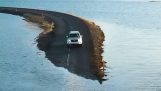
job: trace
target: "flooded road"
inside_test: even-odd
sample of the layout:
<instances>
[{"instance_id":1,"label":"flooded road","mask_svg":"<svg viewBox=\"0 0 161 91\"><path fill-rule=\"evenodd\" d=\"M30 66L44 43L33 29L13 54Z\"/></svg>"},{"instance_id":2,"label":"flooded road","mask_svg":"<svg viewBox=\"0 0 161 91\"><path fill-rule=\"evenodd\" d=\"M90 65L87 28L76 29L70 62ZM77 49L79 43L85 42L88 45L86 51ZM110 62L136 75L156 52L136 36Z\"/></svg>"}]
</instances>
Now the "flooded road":
<instances>
[{"instance_id":1,"label":"flooded road","mask_svg":"<svg viewBox=\"0 0 161 91\"><path fill-rule=\"evenodd\" d=\"M5 44L7 40L11 45L17 42L11 42L14 38L10 36L12 40L7 39L4 34L0 33L1 37L2 35L4 37L0 39L1 52L0 50L0 90L5 91L10 91L17 88L17 91L30 91L28 90L42 91L46 90L69 91L73 90L76 91L80 90L81 91L160 91L161 89L161 52L161 11L161 3L137 2L109 2L104 0L100 1L94 0L91 4L91 1L74 1L68 1L69 3L61 1L58 1L58 3L54 3L50 0L45 1L48 3L41 2L38 0L34 0L24 4L23 2L15 3L10 3L9 1L1 2L1 6L7 6L26 7L33 8L36 6L40 9L54 10L64 12L70 13L84 17L95 21L99 25L100 25L106 36L106 39L104 43L104 59L107 63L108 66L107 71L107 76L108 80L104 82L100 85L97 81L89 80L69 72L65 69L53 66L49 60L45 59L45 55L42 53L39 57L36 52L39 51L36 46L34 47L30 46L22 48L23 51L26 50L26 54L32 54L24 59L19 57L20 53L23 55L16 47L12 48L6 46L8 44ZM19 29L12 27L13 26L22 26L22 21L17 24L8 23L9 16L14 21L22 20L19 17L15 19L9 15L4 18L4 16L0 18L0 24L4 27L0 27L1 32L13 30L26 31L22 29L26 29L25 25ZM38 34L33 32L28 33L30 37L26 36L24 40L31 40L26 43L33 45L30 41L34 39ZM12 59L17 58L19 62L17 62L13 65ZM2 51L5 45L8 51ZM14 53L18 53L18 58L16 56ZM26 32L20 35L27 35ZM23 67L20 70L17 66ZM27 46L25 41L23 46ZM29 28L30 31L34 29ZM40 2L38 6L37 2ZM13 56L9 55L13 53ZM11 26L6 26L8 24ZM81 2L82 4L77 2ZM2 41L5 39L6 41ZM10 63L10 65L7 64Z\"/></svg>"}]
</instances>

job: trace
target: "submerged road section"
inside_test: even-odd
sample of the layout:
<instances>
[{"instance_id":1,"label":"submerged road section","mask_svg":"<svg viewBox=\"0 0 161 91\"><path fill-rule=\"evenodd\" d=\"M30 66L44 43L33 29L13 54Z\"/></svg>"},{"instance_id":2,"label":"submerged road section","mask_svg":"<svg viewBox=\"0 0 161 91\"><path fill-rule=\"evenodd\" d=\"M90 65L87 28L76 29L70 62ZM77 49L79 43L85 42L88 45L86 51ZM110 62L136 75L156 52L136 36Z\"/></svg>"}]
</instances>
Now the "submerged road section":
<instances>
[{"instance_id":1,"label":"submerged road section","mask_svg":"<svg viewBox=\"0 0 161 91\"><path fill-rule=\"evenodd\" d=\"M24 14L33 14L45 17L46 18L50 21L54 22L54 26L53 31L50 32L46 34L40 36L39 35L37 40L38 44L37 45L39 49L45 52L46 58L48 58L54 65L58 67L62 67L66 68L69 72L76 74L83 77L87 79L96 80L98 80L101 84L104 79L101 78L103 77L98 75L100 70L99 64L93 64L97 62L95 62L94 49L93 39L91 34L89 26L84 22L86 21L82 19L74 16L72 15L56 12L43 10L30 9L22 8L4 7L0 7L0 13L4 13L16 15L24 17ZM75 30L80 32L83 36L83 47L78 47L72 48L69 50L66 46L66 36L70 30Z\"/></svg>"}]
</instances>

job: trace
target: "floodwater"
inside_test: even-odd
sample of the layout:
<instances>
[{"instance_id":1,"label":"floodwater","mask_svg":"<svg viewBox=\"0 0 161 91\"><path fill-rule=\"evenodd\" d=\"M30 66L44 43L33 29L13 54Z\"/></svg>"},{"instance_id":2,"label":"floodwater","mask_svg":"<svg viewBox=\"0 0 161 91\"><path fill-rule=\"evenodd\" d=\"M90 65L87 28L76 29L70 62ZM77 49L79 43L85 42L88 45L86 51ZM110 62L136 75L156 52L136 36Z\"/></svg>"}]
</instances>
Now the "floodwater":
<instances>
[{"instance_id":1,"label":"floodwater","mask_svg":"<svg viewBox=\"0 0 161 91\"><path fill-rule=\"evenodd\" d=\"M41 0L29 0L26 2L19 0L15 0L12 4L10 0L6 1L0 1L0 6L10 6L32 8L43 9L63 12L70 13L76 15L95 21L96 24L100 25L106 37L104 44L104 52L103 56L108 65L107 70L107 80L101 84L97 81L90 80L76 75L69 72L65 69L54 66L50 61L45 58L45 54L36 47L35 39L42 30L35 25L25 22L21 17L10 15L4 14L0 14L0 78L0 91L27 91L31 90L36 91L50 91L54 89L56 91L160 91L161 89L161 49L161 11L161 3L157 2L152 3L148 2L132 2L120 1L92 0L77 0L79 1L72 0L68 1L64 0L54 0L56 1L48 0L45 1Z\"/></svg>"}]
</instances>

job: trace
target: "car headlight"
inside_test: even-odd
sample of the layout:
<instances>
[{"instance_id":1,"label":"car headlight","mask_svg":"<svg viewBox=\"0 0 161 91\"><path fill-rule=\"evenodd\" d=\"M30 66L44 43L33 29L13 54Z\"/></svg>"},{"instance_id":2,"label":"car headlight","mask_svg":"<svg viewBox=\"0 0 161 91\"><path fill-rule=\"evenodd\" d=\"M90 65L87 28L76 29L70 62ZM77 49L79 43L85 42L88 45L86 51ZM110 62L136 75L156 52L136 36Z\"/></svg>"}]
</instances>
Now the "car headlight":
<instances>
[{"instance_id":1,"label":"car headlight","mask_svg":"<svg viewBox=\"0 0 161 91\"><path fill-rule=\"evenodd\" d=\"M77 42L82 43L82 40L80 39L77 40L79 41Z\"/></svg>"},{"instance_id":2,"label":"car headlight","mask_svg":"<svg viewBox=\"0 0 161 91\"><path fill-rule=\"evenodd\" d=\"M72 40L67 40L67 43L70 43L71 41Z\"/></svg>"},{"instance_id":3,"label":"car headlight","mask_svg":"<svg viewBox=\"0 0 161 91\"><path fill-rule=\"evenodd\" d=\"M79 40L78 38L78 42L81 42L80 38Z\"/></svg>"}]
</instances>

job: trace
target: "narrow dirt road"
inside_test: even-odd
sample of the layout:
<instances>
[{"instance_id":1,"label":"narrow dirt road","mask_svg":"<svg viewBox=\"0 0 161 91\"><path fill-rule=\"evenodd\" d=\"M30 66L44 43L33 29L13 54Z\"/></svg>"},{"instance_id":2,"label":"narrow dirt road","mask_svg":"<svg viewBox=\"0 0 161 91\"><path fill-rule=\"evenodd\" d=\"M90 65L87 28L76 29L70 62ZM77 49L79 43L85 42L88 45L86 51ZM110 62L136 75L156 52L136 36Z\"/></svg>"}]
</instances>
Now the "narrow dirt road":
<instances>
[{"instance_id":1,"label":"narrow dirt road","mask_svg":"<svg viewBox=\"0 0 161 91\"><path fill-rule=\"evenodd\" d=\"M40 10L31 9L19 8L4 7L0 7L0 13L5 13L22 16L23 18L23 14L28 13L30 13L44 16L46 17L55 23L55 26L52 32L49 33L44 36L42 36L37 39L38 45L37 45L39 49L45 52L47 58L55 65L59 67L63 67L67 69L71 72L78 75L88 79L97 80L99 79L94 75L92 65L91 67L91 63L94 59L93 58L93 52L94 46L93 48L92 38L88 27L84 22L83 20L77 17L67 14L56 12ZM68 35L68 32L72 30L75 30L80 32L83 36L83 47L77 48L71 48L69 52L68 48L66 46L66 35ZM67 62L68 53L70 55L69 60L69 62ZM66 64L68 63L69 65Z\"/></svg>"}]
</instances>

